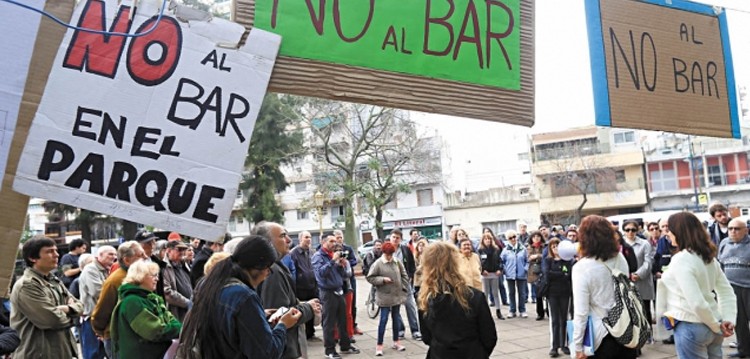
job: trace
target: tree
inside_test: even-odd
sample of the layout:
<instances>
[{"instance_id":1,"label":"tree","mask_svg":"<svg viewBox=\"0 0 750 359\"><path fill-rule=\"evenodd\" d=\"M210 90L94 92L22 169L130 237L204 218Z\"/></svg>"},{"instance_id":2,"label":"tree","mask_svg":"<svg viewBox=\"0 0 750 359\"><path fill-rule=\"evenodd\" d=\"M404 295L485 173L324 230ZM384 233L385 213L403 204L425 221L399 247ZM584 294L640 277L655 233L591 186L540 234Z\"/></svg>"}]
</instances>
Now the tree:
<instances>
[{"instance_id":1,"label":"tree","mask_svg":"<svg viewBox=\"0 0 750 359\"><path fill-rule=\"evenodd\" d=\"M304 149L301 132L294 129L298 118L295 110L296 100L289 96L281 96L274 94L267 94L259 113L250 143L245 163L246 172L239 189L247 191L247 199L245 209L245 217L255 223L265 220L284 223L283 211L276 200L275 195L289 185L284 175L280 169L282 165L290 162L304 153Z\"/></svg>"},{"instance_id":2,"label":"tree","mask_svg":"<svg viewBox=\"0 0 750 359\"><path fill-rule=\"evenodd\" d=\"M88 248L91 248L91 243L93 239L92 231L92 227L97 220L98 213L95 212L56 202L46 201L43 206L48 213L51 221L57 221L62 222L63 226L61 235L65 235L69 228L67 227L70 222L69 217L71 215L75 215L73 222L81 232L81 237L86 244Z\"/></svg>"},{"instance_id":3,"label":"tree","mask_svg":"<svg viewBox=\"0 0 750 359\"><path fill-rule=\"evenodd\" d=\"M384 206L395 199L398 192L410 192L412 185L419 181L420 164L417 159L425 159L425 142L417 136L415 125L406 117L406 113L399 110L368 105L337 102L317 99L308 99L302 109L302 121L312 134L313 144L310 150L316 164L315 173L317 187L330 201L341 204L344 209L345 239L349 245L356 246L354 211L355 198L360 195L375 213L380 236L382 234L382 218Z\"/></svg>"},{"instance_id":4,"label":"tree","mask_svg":"<svg viewBox=\"0 0 750 359\"><path fill-rule=\"evenodd\" d=\"M598 156L597 145L575 143L559 148L546 150L542 157L549 160L555 172L546 178L547 184L551 187L553 196L581 195L581 202L572 212L572 223L580 223L584 207L588 201L588 194L614 191L616 187L615 170L606 163L602 156Z\"/></svg>"}]
</instances>

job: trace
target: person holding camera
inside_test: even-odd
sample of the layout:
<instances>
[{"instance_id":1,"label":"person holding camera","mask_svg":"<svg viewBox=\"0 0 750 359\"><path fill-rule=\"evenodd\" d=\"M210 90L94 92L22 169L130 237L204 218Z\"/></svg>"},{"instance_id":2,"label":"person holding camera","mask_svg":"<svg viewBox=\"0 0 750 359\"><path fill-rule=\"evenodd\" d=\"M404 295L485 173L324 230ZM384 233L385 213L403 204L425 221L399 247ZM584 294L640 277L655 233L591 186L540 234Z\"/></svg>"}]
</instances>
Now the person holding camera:
<instances>
[{"instance_id":1,"label":"person holding camera","mask_svg":"<svg viewBox=\"0 0 750 359\"><path fill-rule=\"evenodd\" d=\"M318 251L313 256L312 263L319 291L322 308L322 322L325 352L325 358L341 358L340 354L335 350L336 342L334 336L334 330L338 328L340 349L342 353L351 354L359 354L360 350L352 345L347 332L345 292L348 288L349 277L347 271L349 264L342 251L336 251L337 243L336 236L328 235Z\"/></svg>"}]
</instances>

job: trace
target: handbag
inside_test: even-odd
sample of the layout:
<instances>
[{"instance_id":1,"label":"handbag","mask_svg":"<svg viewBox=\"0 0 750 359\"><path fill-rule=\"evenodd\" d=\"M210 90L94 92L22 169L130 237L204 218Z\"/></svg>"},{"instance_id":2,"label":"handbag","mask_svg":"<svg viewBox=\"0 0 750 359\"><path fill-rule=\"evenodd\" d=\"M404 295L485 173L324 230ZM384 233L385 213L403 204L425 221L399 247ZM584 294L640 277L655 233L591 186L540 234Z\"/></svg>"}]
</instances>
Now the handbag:
<instances>
[{"instance_id":1,"label":"handbag","mask_svg":"<svg viewBox=\"0 0 750 359\"><path fill-rule=\"evenodd\" d=\"M530 268L532 273L538 275L542 273L542 268L540 263L536 262L531 264L531 268Z\"/></svg>"}]
</instances>

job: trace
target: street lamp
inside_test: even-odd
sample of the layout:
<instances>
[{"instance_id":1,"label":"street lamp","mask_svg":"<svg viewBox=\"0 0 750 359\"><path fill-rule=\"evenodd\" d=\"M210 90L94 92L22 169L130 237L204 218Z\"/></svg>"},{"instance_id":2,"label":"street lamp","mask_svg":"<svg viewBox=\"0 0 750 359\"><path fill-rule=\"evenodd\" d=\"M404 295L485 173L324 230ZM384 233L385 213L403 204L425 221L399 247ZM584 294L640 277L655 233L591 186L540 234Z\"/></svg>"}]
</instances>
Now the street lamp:
<instances>
[{"instance_id":1,"label":"street lamp","mask_svg":"<svg viewBox=\"0 0 750 359\"><path fill-rule=\"evenodd\" d=\"M320 243L322 243L323 229L322 212L322 208L324 204L324 195L319 191L317 191L314 195L314 199L317 210L317 215L319 223L319 239Z\"/></svg>"}]
</instances>

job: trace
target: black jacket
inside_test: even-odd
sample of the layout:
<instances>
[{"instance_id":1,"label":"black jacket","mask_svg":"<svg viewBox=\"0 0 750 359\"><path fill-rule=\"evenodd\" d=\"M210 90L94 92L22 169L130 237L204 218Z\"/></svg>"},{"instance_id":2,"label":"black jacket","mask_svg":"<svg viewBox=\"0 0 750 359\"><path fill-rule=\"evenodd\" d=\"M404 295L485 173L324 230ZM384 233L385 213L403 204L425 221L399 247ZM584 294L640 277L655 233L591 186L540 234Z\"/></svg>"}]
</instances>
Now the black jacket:
<instances>
[{"instance_id":1,"label":"black jacket","mask_svg":"<svg viewBox=\"0 0 750 359\"><path fill-rule=\"evenodd\" d=\"M400 247L403 259L402 261L405 269L410 280L413 280L414 273L416 272L416 266L414 257L411 251L407 245L402 244Z\"/></svg>"},{"instance_id":2,"label":"black jacket","mask_svg":"<svg viewBox=\"0 0 750 359\"><path fill-rule=\"evenodd\" d=\"M621 248L621 252L625 258L629 269L629 273L633 273L637 271L638 268L637 259L634 252L634 249L622 239L620 241Z\"/></svg>"},{"instance_id":3,"label":"black jacket","mask_svg":"<svg viewBox=\"0 0 750 359\"><path fill-rule=\"evenodd\" d=\"M488 359L497 343L497 334L494 321L484 294L475 288L470 288L472 292L471 296L468 300L470 309L467 314L450 296L440 295L429 302L428 313L419 312L420 327L423 341L429 348L426 358L439 359L452 359L456 358L473 359Z\"/></svg>"},{"instance_id":4,"label":"black jacket","mask_svg":"<svg viewBox=\"0 0 750 359\"><path fill-rule=\"evenodd\" d=\"M12 328L0 325L0 355L5 355L10 354L15 351L20 344L20 339L16 331Z\"/></svg>"},{"instance_id":5,"label":"black jacket","mask_svg":"<svg viewBox=\"0 0 750 359\"><path fill-rule=\"evenodd\" d=\"M311 261L313 251L312 247L305 251L302 247L298 246L291 251L290 257L296 268L296 288L300 290L317 290L317 285L314 270Z\"/></svg>"},{"instance_id":6,"label":"black jacket","mask_svg":"<svg viewBox=\"0 0 750 359\"><path fill-rule=\"evenodd\" d=\"M190 276L193 288L195 288L199 279L204 276L204 266L207 261L211 256L214 252L207 246L209 245L204 245L201 249L195 256L192 263Z\"/></svg>"},{"instance_id":7,"label":"black jacket","mask_svg":"<svg viewBox=\"0 0 750 359\"><path fill-rule=\"evenodd\" d=\"M544 267L544 274L549 284L549 291L548 296L557 297L572 296L572 285L571 278L573 262L564 260L554 260L553 258L545 257L546 264Z\"/></svg>"},{"instance_id":8,"label":"black jacket","mask_svg":"<svg viewBox=\"0 0 750 359\"><path fill-rule=\"evenodd\" d=\"M502 260L500 259L500 255L501 251L492 247L485 248L487 249L481 248L477 251L480 258L482 266L482 271L486 271L492 273L503 269Z\"/></svg>"}]
</instances>

